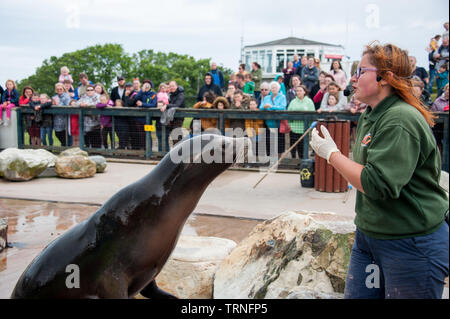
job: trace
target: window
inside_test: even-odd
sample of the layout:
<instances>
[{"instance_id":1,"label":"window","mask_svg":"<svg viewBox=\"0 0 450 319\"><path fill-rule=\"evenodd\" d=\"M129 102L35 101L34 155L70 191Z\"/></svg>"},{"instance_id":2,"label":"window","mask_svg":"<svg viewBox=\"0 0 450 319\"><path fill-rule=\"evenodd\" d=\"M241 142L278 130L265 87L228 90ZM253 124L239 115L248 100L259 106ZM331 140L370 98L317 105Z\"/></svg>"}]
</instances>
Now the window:
<instances>
[{"instance_id":1,"label":"window","mask_svg":"<svg viewBox=\"0 0 450 319\"><path fill-rule=\"evenodd\" d=\"M283 50L277 50L277 59L276 72L282 72L283 69L285 64L285 54Z\"/></svg>"},{"instance_id":2,"label":"window","mask_svg":"<svg viewBox=\"0 0 450 319\"><path fill-rule=\"evenodd\" d=\"M268 50L267 49L266 54L267 60L266 58L267 67L265 69L266 72L269 73L273 73L272 64L272 56L273 54L271 50Z\"/></svg>"},{"instance_id":3,"label":"window","mask_svg":"<svg viewBox=\"0 0 450 319\"><path fill-rule=\"evenodd\" d=\"M294 52L296 51L292 50L287 50L287 61L293 61Z\"/></svg>"},{"instance_id":4,"label":"window","mask_svg":"<svg viewBox=\"0 0 450 319\"><path fill-rule=\"evenodd\" d=\"M257 61L260 65L262 70L264 71L265 63L265 52L264 50L260 50L259 53L258 59Z\"/></svg>"}]
</instances>

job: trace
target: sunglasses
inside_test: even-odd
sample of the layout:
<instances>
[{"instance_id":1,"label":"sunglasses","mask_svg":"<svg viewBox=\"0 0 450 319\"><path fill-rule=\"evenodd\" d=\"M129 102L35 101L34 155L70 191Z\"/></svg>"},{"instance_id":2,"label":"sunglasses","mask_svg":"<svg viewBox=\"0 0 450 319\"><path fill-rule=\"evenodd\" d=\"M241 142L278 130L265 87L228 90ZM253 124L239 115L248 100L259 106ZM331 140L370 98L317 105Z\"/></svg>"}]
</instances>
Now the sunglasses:
<instances>
[{"instance_id":1,"label":"sunglasses","mask_svg":"<svg viewBox=\"0 0 450 319\"><path fill-rule=\"evenodd\" d=\"M95 91L92 89L88 89L85 91L89 92L90 91Z\"/></svg>"}]
</instances>

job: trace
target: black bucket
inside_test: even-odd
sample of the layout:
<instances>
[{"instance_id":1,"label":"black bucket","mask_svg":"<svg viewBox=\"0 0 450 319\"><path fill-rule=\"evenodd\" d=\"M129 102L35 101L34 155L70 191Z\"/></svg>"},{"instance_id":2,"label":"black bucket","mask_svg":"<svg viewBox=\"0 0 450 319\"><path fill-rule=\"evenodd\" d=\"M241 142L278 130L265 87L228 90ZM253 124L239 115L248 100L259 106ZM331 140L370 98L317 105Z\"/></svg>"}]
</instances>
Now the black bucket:
<instances>
[{"instance_id":1,"label":"black bucket","mask_svg":"<svg viewBox=\"0 0 450 319\"><path fill-rule=\"evenodd\" d=\"M302 159L300 167L300 179L301 185L302 187L313 188L314 186L314 174L315 160L313 159Z\"/></svg>"}]
</instances>

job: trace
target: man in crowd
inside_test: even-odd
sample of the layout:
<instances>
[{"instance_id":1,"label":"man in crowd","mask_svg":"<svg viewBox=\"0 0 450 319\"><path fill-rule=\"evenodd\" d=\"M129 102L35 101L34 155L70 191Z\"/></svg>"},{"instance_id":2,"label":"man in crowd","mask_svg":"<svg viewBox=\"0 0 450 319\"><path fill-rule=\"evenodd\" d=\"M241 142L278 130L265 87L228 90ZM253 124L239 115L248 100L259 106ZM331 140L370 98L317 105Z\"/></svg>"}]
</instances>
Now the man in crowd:
<instances>
[{"instance_id":1,"label":"man in crowd","mask_svg":"<svg viewBox=\"0 0 450 319\"><path fill-rule=\"evenodd\" d=\"M308 63L306 67L303 67L302 72L302 76L301 76L303 84L306 86L309 91L311 90L314 85L318 82L319 76L319 70L315 67L315 63L314 56L313 58L312 56L308 58Z\"/></svg>"},{"instance_id":2,"label":"man in crowd","mask_svg":"<svg viewBox=\"0 0 450 319\"><path fill-rule=\"evenodd\" d=\"M125 79L123 76L119 75L117 78L118 86L114 87L111 92L110 97L112 101L116 104L116 100L121 99L123 99L123 95L125 91Z\"/></svg>"},{"instance_id":3,"label":"man in crowd","mask_svg":"<svg viewBox=\"0 0 450 319\"><path fill-rule=\"evenodd\" d=\"M211 64L211 68L210 73L212 74L213 78L213 83L221 88L221 90L223 90L225 85L224 81L224 77L222 72L218 69L217 70L217 66L215 62L212 62Z\"/></svg>"},{"instance_id":4,"label":"man in crowd","mask_svg":"<svg viewBox=\"0 0 450 319\"><path fill-rule=\"evenodd\" d=\"M301 62L299 58L298 54L294 54L293 59L293 66L296 70L301 64Z\"/></svg>"},{"instance_id":5,"label":"man in crowd","mask_svg":"<svg viewBox=\"0 0 450 319\"><path fill-rule=\"evenodd\" d=\"M185 94L184 88L178 85L176 81L171 81L169 84L169 103L164 107L168 109L175 108L185 108ZM182 127L184 119L182 118L174 118L168 126L169 130L165 133L171 134L173 130L178 129ZM182 138L181 131L179 132L175 132L174 136L172 136L173 141L173 145L177 144ZM166 111L163 108L162 111Z\"/></svg>"},{"instance_id":6,"label":"man in crowd","mask_svg":"<svg viewBox=\"0 0 450 319\"><path fill-rule=\"evenodd\" d=\"M222 96L222 92L219 86L215 85L213 82L213 78L212 74L208 72L205 76L204 81L204 86L200 87L199 91L197 95L197 102L203 101L203 97L206 92L211 91L218 96Z\"/></svg>"},{"instance_id":7,"label":"man in crowd","mask_svg":"<svg viewBox=\"0 0 450 319\"><path fill-rule=\"evenodd\" d=\"M296 74L300 76L301 79L302 77L302 71L304 67L306 67L308 61L307 56L302 56L300 64L296 68ZM295 65L294 66L295 68Z\"/></svg>"},{"instance_id":8,"label":"man in crowd","mask_svg":"<svg viewBox=\"0 0 450 319\"><path fill-rule=\"evenodd\" d=\"M422 67L417 67L416 64L416 58L413 56L409 56L409 62L412 68L412 76L416 76L420 78L424 84L426 89L428 86L429 80L427 71Z\"/></svg>"},{"instance_id":9,"label":"man in crowd","mask_svg":"<svg viewBox=\"0 0 450 319\"><path fill-rule=\"evenodd\" d=\"M93 85L93 84L91 81L90 82L86 73L83 72L79 74L79 79L81 83L81 84L77 89L77 93L74 95L77 96L79 98L83 97L86 93L86 90L89 85Z\"/></svg>"}]
</instances>

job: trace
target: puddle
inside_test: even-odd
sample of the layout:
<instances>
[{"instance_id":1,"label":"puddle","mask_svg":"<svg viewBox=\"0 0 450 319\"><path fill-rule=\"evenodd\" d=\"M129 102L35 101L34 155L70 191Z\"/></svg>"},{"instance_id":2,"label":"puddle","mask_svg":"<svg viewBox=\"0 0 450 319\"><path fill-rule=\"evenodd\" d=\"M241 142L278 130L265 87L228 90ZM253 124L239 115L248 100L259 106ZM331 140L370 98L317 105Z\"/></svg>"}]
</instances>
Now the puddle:
<instances>
[{"instance_id":1,"label":"puddle","mask_svg":"<svg viewBox=\"0 0 450 319\"><path fill-rule=\"evenodd\" d=\"M41 252L43 248L67 230L90 216L98 210L100 206L76 204L58 203L9 199L0 199L0 218L8 219L8 242L12 247L5 250L0 254L0 298L8 298L18 279L33 258ZM223 217L199 215L192 214L189 218L182 232L185 235L220 237L230 239L238 243L247 236L250 231L261 221Z\"/></svg>"}]
</instances>

